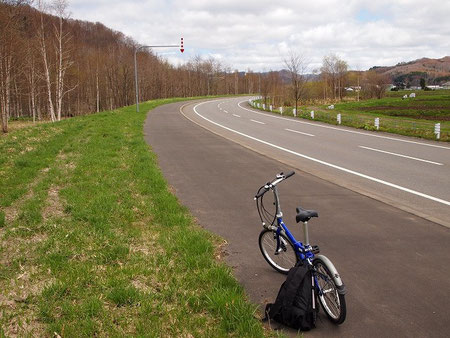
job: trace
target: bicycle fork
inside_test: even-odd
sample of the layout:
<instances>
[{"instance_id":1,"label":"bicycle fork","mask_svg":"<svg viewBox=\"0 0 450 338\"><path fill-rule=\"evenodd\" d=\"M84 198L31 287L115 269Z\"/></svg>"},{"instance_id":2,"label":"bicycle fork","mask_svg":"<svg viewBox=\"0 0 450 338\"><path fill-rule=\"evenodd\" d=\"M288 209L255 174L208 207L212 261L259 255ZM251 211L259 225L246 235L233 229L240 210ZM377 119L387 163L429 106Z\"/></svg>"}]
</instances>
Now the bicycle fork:
<instances>
[{"instance_id":1,"label":"bicycle fork","mask_svg":"<svg viewBox=\"0 0 450 338\"><path fill-rule=\"evenodd\" d=\"M275 234L276 240L277 240L277 244L276 249L274 255L277 255L281 252L285 252L287 243L285 241L280 235L281 231L281 228L278 228Z\"/></svg>"}]
</instances>

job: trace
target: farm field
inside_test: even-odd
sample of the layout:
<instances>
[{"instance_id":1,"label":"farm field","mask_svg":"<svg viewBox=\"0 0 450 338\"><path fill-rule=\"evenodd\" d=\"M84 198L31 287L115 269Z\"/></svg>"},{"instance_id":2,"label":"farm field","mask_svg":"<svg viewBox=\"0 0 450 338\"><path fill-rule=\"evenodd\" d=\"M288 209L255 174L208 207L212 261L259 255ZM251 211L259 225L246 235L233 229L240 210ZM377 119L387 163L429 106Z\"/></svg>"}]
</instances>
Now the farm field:
<instances>
[{"instance_id":1,"label":"farm field","mask_svg":"<svg viewBox=\"0 0 450 338\"><path fill-rule=\"evenodd\" d=\"M386 97L379 99L370 99L357 101L354 96L346 98L346 101L334 104L334 109L327 109L328 105L316 105L312 104L299 106L299 111L296 115L301 118L334 124L338 124L337 114L341 114L341 124L346 126L373 131L382 131L397 134L436 140L435 124L440 123L439 141L450 141L450 90L424 91L406 91L388 92ZM293 116L293 107L283 107L283 115ZM379 118L379 129L375 125L375 118ZM416 93L416 98L409 98L410 93ZM280 113L280 109L274 108L273 113ZM403 99L403 95L408 95L408 99ZM311 111L314 111L314 117L311 116ZM254 101L257 103L262 101Z\"/></svg>"},{"instance_id":2,"label":"farm field","mask_svg":"<svg viewBox=\"0 0 450 338\"><path fill-rule=\"evenodd\" d=\"M336 110L349 113L357 112L369 113L379 115L398 117L405 117L423 120L428 120L440 122L446 121L450 121L450 90L421 91L407 91L389 92L387 96L381 99L373 99L351 102L339 103L335 105ZM416 98L409 98L410 93L415 93ZM408 95L408 99L403 99L403 95Z\"/></svg>"}]
</instances>

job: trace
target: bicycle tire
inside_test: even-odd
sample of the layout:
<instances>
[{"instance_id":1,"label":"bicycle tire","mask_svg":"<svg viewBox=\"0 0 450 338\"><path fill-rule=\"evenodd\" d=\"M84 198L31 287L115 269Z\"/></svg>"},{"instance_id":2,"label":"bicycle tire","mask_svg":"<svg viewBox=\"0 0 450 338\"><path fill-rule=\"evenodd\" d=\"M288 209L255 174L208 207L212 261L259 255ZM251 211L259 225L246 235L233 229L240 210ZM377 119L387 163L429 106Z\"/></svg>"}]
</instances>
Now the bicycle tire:
<instances>
[{"instance_id":1,"label":"bicycle tire","mask_svg":"<svg viewBox=\"0 0 450 338\"><path fill-rule=\"evenodd\" d=\"M319 259L316 259L312 262L315 268L317 280L319 284L320 288L325 292L321 295L317 292L318 297L322 307L328 318L331 322L337 325L341 324L345 321L346 317L346 305L345 298L344 294L339 293L336 285L331 273L329 269L323 261Z\"/></svg>"},{"instance_id":2,"label":"bicycle tire","mask_svg":"<svg viewBox=\"0 0 450 338\"><path fill-rule=\"evenodd\" d=\"M292 267L297 263L298 259L294 249L294 246L291 242L285 235L281 234L279 235L282 242L282 250L275 256L276 246L277 248L276 232L266 229L260 232L259 239L259 245L261 252L263 256L270 266L280 273L287 274Z\"/></svg>"}]
</instances>

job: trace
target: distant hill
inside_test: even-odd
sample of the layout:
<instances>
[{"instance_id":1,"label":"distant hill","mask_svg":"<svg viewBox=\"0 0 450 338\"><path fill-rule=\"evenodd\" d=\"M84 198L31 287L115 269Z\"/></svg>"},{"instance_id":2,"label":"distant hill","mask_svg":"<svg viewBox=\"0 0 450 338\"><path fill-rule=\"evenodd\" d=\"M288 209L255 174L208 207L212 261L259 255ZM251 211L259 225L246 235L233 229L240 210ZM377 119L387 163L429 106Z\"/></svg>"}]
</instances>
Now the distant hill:
<instances>
[{"instance_id":1,"label":"distant hill","mask_svg":"<svg viewBox=\"0 0 450 338\"><path fill-rule=\"evenodd\" d=\"M450 81L450 56L446 56L439 59L423 58L408 62L401 62L394 66L386 67L382 67L376 66L371 68L370 70L374 70L378 73L389 75L394 83L401 83L418 86L421 78L425 78L427 85L438 85L448 81Z\"/></svg>"}]
</instances>

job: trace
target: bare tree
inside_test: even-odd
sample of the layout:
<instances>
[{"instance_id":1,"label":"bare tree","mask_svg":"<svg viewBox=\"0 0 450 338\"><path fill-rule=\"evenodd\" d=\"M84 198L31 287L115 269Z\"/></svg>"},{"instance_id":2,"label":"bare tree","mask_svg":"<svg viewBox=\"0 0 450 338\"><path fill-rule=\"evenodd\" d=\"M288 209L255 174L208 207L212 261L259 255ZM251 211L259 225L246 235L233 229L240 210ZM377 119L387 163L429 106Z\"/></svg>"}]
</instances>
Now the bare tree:
<instances>
[{"instance_id":1,"label":"bare tree","mask_svg":"<svg viewBox=\"0 0 450 338\"><path fill-rule=\"evenodd\" d=\"M332 90L334 100L338 99L341 100L345 92L344 92L348 70L348 66L347 62L341 59L335 54L331 54L323 57L323 63L321 69L321 75L325 85L324 92L325 99L328 95L328 87Z\"/></svg>"},{"instance_id":2,"label":"bare tree","mask_svg":"<svg viewBox=\"0 0 450 338\"><path fill-rule=\"evenodd\" d=\"M367 97L375 97L381 99L385 94L389 84L390 80L388 76L383 74L378 74L376 71L373 70L366 72L363 81L363 87L362 85L363 94Z\"/></svg>"},{"instance_id":3,"label":"bare tree","mask_svg":"<svg viewBox=\"0 0 450 338\"><path fill-rule=\"evenodd\" d=\"M265 73L261 74L260 72L259 77L259 92L261 96L262 96L264 100L264 104L267 105L267 101L270 91L270 84L271 86L270 79L268 73Z\"/></svg>"},{"instance_id":4,"label":"bare tree","mask_svg":"<svg viewBox=\"0 0 450 338\"><path fill-rule=\"evenodd\" d=\"M67 70L74 64L70 57L71 52L68 46L71 39L71 35L63 30L65 20L68 19L67 9L68 5L67 0L52 0L52 9L58 17L58 25L54 25L55 45L55 52L57 61L56 70L56 86L55 91L57 120L60 121L62 112L63 98L66 93L76 88L74 87L66 91L64 81Z\"/></svg>"},{"instance_id":5,"label":"bare tree","mask_svg":"<svg viewBox=\"0 0 450 338\"><path fill-rule=\"evenodd\" d=\"M44 1L40 0L38 2L38 8L40 12L40 24L37 30L40 46L40 51L43 62L43 69L47 90L48 107L50 115L51 121L54 122L56 121L56 117L52 95L52 84L50 74L50 68L48 55L47 50L46 32L44 24L44 13L46 5Z\"/></svg>"},{"instance_id":6,"label":"bare tree","mask_svg":"<svg viewBox=\"0 0 450 338\"><path fill-rule=\"evenodd\" d=\"M291 83L290 87L292 98L294 99L295 107L296 111L298 111L298 102L305 96L306 90L306 85L307 81L306 72L307 67L304 57L292 51L289 54L288 58L284 60L285 64L288 69Z\"/></svg>"},{"instance_id":7,"label":"bare tree","mask_svg":"<svg viewBox=\"0 0 450 338\"><path fill-rule=\"evenodd\" d=\"M25 62L25 71L24 73L28 83L29 93L30 111L32 115L33 123L36 121L36 116L37 108L36 110L37 103L36 105L37 91L37 68L35 56L35 50L31 40L27 47Z\"/></svg>"}]
</instances>

